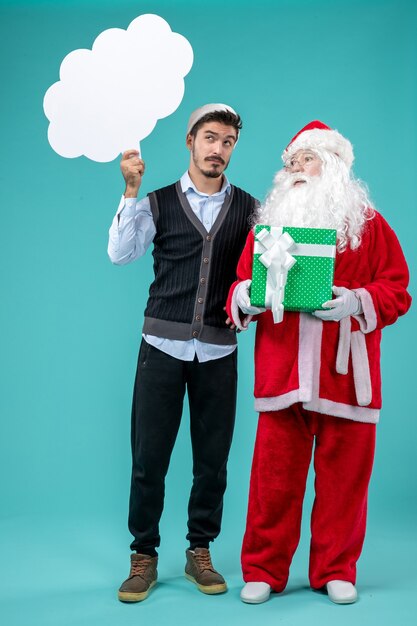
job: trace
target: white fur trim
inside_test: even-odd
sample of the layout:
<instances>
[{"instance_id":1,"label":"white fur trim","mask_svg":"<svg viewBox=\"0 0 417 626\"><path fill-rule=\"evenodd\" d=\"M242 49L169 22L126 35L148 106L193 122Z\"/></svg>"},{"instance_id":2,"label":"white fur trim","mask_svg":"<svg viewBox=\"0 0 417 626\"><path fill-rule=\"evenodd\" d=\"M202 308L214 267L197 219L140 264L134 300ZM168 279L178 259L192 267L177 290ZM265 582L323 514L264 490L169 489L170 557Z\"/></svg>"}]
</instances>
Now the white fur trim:
<instances>
[{"instance_id":1,"label":"white fur trim","mask_svg":"<svg viewBox=\"0 0 417 626\"><path fill-rule=\"evenodd\" d=\"M329 415L341 418L364 423L373 423L375 424L379 422L380 411L377 409L372 409L360 406L353 406L343 403L334 402L326 399L318 398L313 403L303 402L303 408L310 411L314 411L325 415ZM280 396L265 398L259 398L255 399L255 410L258 412L268 412L281 410L301 401L299 390L296 390Z\"/></svg>"},{"instance_id":2,"label":"white fur trim","mask_svg":"<svg viewBox=\"0 0 417 626\"><path fill-rule=\"evenodd\" d=\"M269 397L255 398L254 407L256 412L267 412L280 410L288 407L298 402L302 402L300 390L297 389L282 395L274 397Z\"/></svg>"},{"instance_id":3,"label":"white fur trim","mask_svg":"<svg viewBox=\"0 0 417 626\"><path fill-rule=\"evenodd\" d=\"M301 149L322 149L337 154L346 164L350 170L354 159L352 144L336 130L316 129L307 130L303 132L287 147L282 156L285 163L294 153Z\"/></svg>"},{"instance_id":4,"label":"white fur trim","mask_svg":"<svg viewBox=\"0 0 417 626\"><path fill-rule=\"evenodd\" d=\"M359 298L362 306L363 312L361 315L352 316L358 321L361 331L366 334L371 332L376 329L377 325L377 317L371 294L364 288L360 288L353 290Z\"/></svg>"},{"instance_id":5,"label":"white fur trim","mask_svg":"<svg viewBox=\"0 0 417 626\"><path fill-rule=\"evenodd\" d=\"M304 403L303 407L308 410L312 410L322 414L348 419L359 422L370 423L378 423L380 413L379 409L372 409L360 406L356 407L343 403L334 402L326 399L319 398L313 410L312 409Z\"/></svg>"},{"instance_id":6,"label":"white fur trim","mask_svg":"<svg viewBox=\"0 0 417 626\"><path fill-rule=\"evenodd\" d=\"M300 313L299 334L298 369L301 401L310 401L313 397L318 396L319 386L321 348L323 321L307 313Z\"/></svg>"}]
</instances>

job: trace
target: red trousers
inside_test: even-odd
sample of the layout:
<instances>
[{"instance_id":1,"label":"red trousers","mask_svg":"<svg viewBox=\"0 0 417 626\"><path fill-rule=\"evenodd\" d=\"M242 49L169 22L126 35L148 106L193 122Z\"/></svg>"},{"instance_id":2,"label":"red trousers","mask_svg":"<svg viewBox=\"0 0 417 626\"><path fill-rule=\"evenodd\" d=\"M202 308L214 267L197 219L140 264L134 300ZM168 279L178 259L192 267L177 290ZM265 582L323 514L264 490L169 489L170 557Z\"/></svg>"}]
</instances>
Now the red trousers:
<instances>
[{"instance_id":1,"label":"red trousers","mask_svg":"<svg viewBox=\"0 0 417 626\"><path fill-rule=\"evenodd\" d=\"M360 555L365 535L368 486L372 469L375 445L375 424L363 423L304 410L299 403L285 410L260 414L251 475L247 523L242 550L242 568L245 582L266 581L276 593L282 591L287 583L291 561L299 541L303 500L314 440L315 498L312 514L309 577L311 586L317 590L331 580L345 580L354 584L356 579L356 563Z\"/></svg>"}]
</instances>

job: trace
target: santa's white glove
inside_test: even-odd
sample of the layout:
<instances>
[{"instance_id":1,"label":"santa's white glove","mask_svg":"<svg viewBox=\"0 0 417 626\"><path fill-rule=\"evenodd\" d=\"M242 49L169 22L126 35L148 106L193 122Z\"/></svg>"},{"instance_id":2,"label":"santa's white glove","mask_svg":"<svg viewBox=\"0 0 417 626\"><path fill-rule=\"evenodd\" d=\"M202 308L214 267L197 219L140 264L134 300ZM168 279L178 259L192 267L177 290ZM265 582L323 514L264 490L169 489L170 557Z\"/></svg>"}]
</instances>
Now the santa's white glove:
<instances>
[{"instance_id":1,"label":"santa's white glove","mask_svg":"<svg viewBox=\"0 0 417 626\"><path fill-rule=\"evenodd\" d=\"M318 310L313 312L313 315L323 320L330 321L339 321L344 318L353 315L358 315L362 313L362 306L359 298L354 291L351 290L344 287L339 287L333 286L333 293L337 296L335 299L325 302L322 306L330 310Z\"/></svg>"},{"instance_id":2,"label":"santa's white glove","mask_svg":"<svg viewBox=\"0 0 417 626\"><path fill-rule=\"evenodd\" d=\"M249 279L241 282L236 287L234 295L236 303L242 312L247 315L256 315L262 313L267 309L252 306L250 302L249 289L252 281Z\"/></svg>"}]
</instances>

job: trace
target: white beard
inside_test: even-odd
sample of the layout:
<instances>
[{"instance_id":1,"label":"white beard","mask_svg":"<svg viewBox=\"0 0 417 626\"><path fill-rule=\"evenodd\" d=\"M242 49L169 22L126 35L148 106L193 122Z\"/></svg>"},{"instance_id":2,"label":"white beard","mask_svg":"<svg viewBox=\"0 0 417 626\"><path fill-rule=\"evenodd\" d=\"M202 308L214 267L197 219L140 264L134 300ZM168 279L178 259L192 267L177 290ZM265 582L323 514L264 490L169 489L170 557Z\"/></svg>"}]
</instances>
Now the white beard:
<instances>
[{"instance_id":1,"label":"white beard","mask_svg":"<svg viewBox=\"0 0 417 626\"><path fill-rule=\"evenodd\" d=\"M255 222L275 226L292 226L316 228L331 228L337 230L338 250L343 251L349 244L353 249L359 246L360 237L365 221L373 216L373 210L365 188L359 181L350 177L348 169L339 158L332 154L316 151L322 161L322 172L320 176L311 177L298 173L290 173L284 169L279 171L274 178L274 186L256 216ZM302 180L307 181L294 186L294 180Z\"/></svg>"}]
</instances>

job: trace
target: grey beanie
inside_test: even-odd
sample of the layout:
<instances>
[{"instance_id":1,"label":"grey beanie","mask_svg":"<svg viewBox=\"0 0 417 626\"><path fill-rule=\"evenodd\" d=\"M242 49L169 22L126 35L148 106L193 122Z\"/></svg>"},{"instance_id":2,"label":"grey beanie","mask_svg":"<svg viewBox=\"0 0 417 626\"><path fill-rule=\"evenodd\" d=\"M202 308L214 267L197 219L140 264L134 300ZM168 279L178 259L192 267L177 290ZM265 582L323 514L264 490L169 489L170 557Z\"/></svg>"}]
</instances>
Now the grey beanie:
<instances>
[{"instance_id":1,"label":"grey beanie","mask_svg":"<svg viewBox=\"0 0 417 626\"><path fill-rule=\"evenodd\" d=\"M207 114L209 113L225 111L223 112L229 112L237 116L236 111L231 107L225 104L219 103L212 103L210 104L206 104L192 112L188 122L187 129L187 135L188 135L197 122Z\"/></svg>"}]
</instances>

